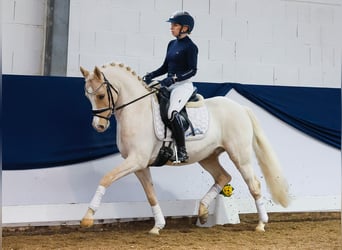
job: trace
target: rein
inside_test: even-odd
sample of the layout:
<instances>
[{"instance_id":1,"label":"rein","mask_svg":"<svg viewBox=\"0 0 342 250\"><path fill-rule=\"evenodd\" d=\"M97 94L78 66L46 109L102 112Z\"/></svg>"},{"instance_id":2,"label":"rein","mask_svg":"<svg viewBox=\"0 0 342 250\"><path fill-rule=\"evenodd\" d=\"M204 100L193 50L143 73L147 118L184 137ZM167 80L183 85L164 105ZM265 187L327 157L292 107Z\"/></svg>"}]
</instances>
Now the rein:
<instances>
[{"instance_id":1,"label":"rein","mask_svg":"<svg viewBox=\"0 0 342 250\"><path fill-rule=\"evenodd\" d=\"M87 92L89 91L85 91L89 94L93 94L97 92L97 90L101 88L101 86L106 85L106 89L108 97L109 106L106 108L99 109L95 110L92 110L93 117L94 116L96 116L104 119L109 120L111 116L112 115L118 110L122 109L127 106L136 102L144 98L157 92L159 90L157 89L156 89L148 93L129 102L121 105L117 107L115 107L114 100L111 90L111 89L118 95L119 93L117 89L113 87L113 86L105 76L103 72L102 71L103 78L104 76L104 82L92 93ZM111 109L111 114L107 117L100 115L102 113L107 111ZM158 82L148 87L152 88L159 84L159 82Z\"/></svg>"},{"instance_id":2,"label":"rein","mask_svg":"<svg viewBox=\"0 0 342 250\"><path fill-rule=\"evenodd\" d=\"M142 96L131 101L116 108L115 107L115 111L123 108L137 101L157 92L159 90L157 89L154 90ZM151 88L156 87L154 86L161 84L158 82L149 86Z\"/></svg>"},{"instance_id":3,"label":"rein","mask_svg":"<svg viewBox=\"0 0 342 250\"><path fill-rule=\"evenodd\" d=\"M144 95L131 101L116 108L115 107L115 111L116 111L125 107L131 104L144 98L148 96L157 92L157 90L155 90L151 91L151 92Z\"/></svg>"}]
</instances>

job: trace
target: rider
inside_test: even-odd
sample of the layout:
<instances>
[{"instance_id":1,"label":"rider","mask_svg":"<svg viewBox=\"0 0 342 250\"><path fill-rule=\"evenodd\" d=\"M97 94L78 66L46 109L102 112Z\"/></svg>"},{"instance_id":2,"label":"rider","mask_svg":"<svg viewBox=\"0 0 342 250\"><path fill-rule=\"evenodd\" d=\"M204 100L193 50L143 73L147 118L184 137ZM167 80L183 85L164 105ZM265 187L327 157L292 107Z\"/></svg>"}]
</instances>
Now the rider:
<instances>
[{"instance_id":1,"label":"rider","mask_svg":"<svg viewBox=\"0 0 342 250\"><path fill-rule=\"evenodd\" d=\"M194 28L194 19L187 11L178 11L171 15L171 17L166 21L171 23L171 33L176 39L170 41L167 47L166 57L162 65L156 70L145 75L143 79L147 84L151 83L153 78L160 76L167 73L167 77L160 81L161 86L167 86L171 92L170 97L170 105L168 111L168 117L176 144L177 148L177 154L179 162L187 162L188 157L185 145L185 137L179 113L191 96L194 90L191 78L197 73L197 62L198 48L188 36Z\"/></svg>"}]
</instances>

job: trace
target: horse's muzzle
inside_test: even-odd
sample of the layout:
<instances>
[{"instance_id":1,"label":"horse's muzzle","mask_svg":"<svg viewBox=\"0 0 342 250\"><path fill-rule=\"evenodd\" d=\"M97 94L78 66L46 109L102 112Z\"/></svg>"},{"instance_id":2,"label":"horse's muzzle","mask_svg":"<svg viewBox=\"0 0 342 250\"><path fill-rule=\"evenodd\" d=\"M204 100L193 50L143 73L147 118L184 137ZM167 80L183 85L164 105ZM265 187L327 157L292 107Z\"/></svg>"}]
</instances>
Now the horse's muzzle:
<instances>
[{"instance_id":1,"label":"horse's muzzle","mask_svg":"<svg viewBox=\"0 0 342 250\"><path fill-rule=\"evenodd\" d=\"M107 130L110 124L110 121L108 120L102 119L98 119L98 117L94 117L94 119L92 125L94 129L98 132L103 132ZM104 122L101 121L105 120L104 121Z\"/></svg>"}]
</instances>

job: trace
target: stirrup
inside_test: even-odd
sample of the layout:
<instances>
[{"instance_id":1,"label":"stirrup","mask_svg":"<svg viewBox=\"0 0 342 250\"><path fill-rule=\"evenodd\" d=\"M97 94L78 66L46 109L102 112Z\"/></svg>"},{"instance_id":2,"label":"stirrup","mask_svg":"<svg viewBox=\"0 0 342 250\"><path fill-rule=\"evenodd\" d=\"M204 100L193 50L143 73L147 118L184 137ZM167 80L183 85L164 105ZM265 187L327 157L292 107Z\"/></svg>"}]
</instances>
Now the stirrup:
<instances>
[{"instance_id":1,"label":"stirrup","mask_svg":"<svg viewBox=\"0 0 342 250\"><path fill-rule=\"evenodd\" d=\"M187 154L185 149L184 148L184 152L180 153L181 157L180 158L178 154L179 152L175 146L174 152L175 152L174 158L173 156L171 159L173 161L173 165L174 164L186 163L189 158Z\"/></svg>"}]
</instances>

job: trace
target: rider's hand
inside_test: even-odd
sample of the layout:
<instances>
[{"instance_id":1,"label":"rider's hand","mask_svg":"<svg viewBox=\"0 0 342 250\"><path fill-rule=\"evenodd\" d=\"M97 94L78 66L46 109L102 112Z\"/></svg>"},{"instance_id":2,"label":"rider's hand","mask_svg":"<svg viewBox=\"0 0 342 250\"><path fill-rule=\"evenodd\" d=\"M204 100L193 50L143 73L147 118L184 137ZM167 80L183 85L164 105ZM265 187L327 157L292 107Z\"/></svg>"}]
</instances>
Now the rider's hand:
<instances>
[{"instance_id":1,"label":"rider's hand","mask_svg":"<svg viewBox=\"0 0 342 250\"><path fill-rule=\"evenodd\" d=\"M153 78L153 74L152 73L148 73L142 78L143 80L146 84L150 84L152 82Z\"/></svg>"},{"instance_id":2,"label":"rider's hand","mask_svg":"<svg viewBox=\"0 0 342 250\"><path fill-rule=\"evenodd\" d=\"M168 77L160 81L161 86L165 86L168 87L174 83L175 81L173 77Z\"/></svg>"}]
</instances>

